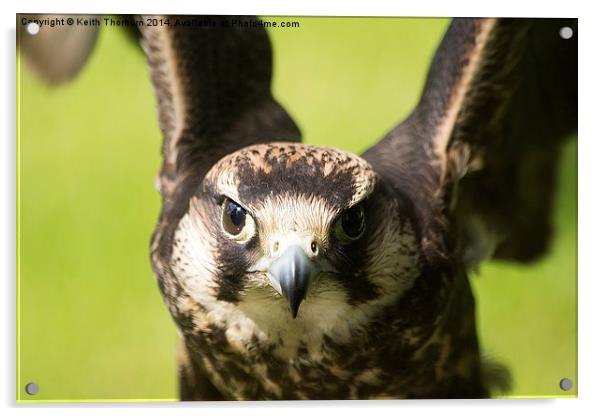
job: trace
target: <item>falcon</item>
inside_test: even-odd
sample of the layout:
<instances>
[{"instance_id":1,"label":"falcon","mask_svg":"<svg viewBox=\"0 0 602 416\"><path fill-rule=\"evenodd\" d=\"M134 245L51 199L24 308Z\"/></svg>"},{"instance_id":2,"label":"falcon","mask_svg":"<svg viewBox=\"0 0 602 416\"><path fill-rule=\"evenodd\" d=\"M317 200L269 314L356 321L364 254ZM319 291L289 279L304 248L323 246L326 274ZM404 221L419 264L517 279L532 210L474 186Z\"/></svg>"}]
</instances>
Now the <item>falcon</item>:
<instances>
[{"instance_id":1,"label":"falcon","mask_svg":"<svg viewBox=\"0 0 602 416\"><path fill-rule=\"evenodd\" d=\"M453 19L433 58L421 98L411 114L359 157L341 149L302 144L300 130L271 93L272 58L269 39L259 20L248 16L252 29L227 24L233 17L204 16L212 25L140 26L140 33L158 103L159 124L164 136L163 163L157 180L163 203L151 244L152 265L161 293L182 337L178 357L181 400L488 398L495 386L495 369L482 359L475 327L474 301L467 274L486 258L529 262L544 254L551 234L550 213L560 144L577 128L577 21L556 19ZM572 29L571 40L558 35L562 28Z\"/></svg>"}]
</instances>

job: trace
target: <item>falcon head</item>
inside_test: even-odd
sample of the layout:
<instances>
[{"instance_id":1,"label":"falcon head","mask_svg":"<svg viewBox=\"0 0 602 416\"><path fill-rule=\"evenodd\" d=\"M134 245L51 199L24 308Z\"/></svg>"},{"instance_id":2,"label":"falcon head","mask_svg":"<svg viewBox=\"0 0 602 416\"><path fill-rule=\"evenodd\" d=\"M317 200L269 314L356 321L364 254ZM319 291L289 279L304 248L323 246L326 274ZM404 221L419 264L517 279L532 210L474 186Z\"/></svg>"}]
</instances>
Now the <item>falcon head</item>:
<instances>
[{"instance_id":1,"label":"falcon head","mask_svg":"<svg viewBox=\"0 0 602 416\"><path fill-rule=\"evenodd\" d=\"M173 272L190 297L209 310L220 309L226 303L247 315L259 314L268 319L286 314L287 319L304 319L319 320L333 314L343 319L349 319L354 306L391 301L410 286L415 276L417 251L413 229L398 198L390 197L388 189L380 184L376 173L368 162L354 155L340 150L295 143L272 143L246 147L223 158L210 169L190 204L175 233L172 261Z\"/></svg>"}]
</instances>

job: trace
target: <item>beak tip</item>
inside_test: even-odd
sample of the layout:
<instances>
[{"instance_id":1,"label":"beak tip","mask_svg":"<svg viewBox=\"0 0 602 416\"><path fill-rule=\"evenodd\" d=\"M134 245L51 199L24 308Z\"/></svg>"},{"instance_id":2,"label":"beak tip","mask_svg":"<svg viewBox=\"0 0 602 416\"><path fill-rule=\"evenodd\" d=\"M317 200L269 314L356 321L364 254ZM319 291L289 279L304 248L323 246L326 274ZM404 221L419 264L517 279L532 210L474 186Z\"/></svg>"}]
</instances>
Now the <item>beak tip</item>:
<instances>
[{"instance_id":1,"label":"beak tip","mask_svg":"<svg viewBox=\"0 0 602 416\"><path fill-rule=\"evenodd\" d=\"M298 312L299 306L295 306L291 304L291 314L293 319L296 319L297 315L298 317Z\"/></svg>"},{"instance_id":2,"label":"beak tip","mask_svg":"<svg viewBox=\"0 0 602 416\"><path fill-rule=\"evenodd\" d=\"M298 316L298 312L303 299L303 297L299 298L292 296L293 297L286 296L286 297L288 301L292 317L294 320Z\"/></svg>"},{"instance_id":3,"label":"beak tip","mask_svg":"<svg viewBox=\"0 0 602 416\"><path fill-rule=\"evenodd\" d=\"M300 305L304 299L309 285L313 266L310 260L302 249L298 247L291 247L280 256L270 267L269 272L275 282L274 286L279 286L281 294L288 302L293 320L297 318Z\"/></svg>"}]
</instances>

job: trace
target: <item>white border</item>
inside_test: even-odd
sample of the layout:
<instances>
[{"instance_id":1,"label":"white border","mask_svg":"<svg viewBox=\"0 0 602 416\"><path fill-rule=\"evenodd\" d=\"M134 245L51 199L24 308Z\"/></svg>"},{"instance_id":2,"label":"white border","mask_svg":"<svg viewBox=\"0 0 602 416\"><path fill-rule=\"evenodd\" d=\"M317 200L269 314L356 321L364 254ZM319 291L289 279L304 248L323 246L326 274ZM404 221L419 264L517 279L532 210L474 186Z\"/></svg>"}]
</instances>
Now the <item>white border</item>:
<instances>
[{"instance_id":1,"label":"white border","mask_svg":"<svg viewBox=\"0 0 602 416\"><path fill-rule=\"evenodd\" d=\"M104 0L95 7L79 1L31 1L2 2L2 74L1 125L4 130L1 150L2 164L0 169L2 192L0 207L0 222L4 237L1 241L0 264L4 266L5 276L2 280L2 307L0 355L2 374L0 381L1 406L5 408L7 415L28 415L42 413L53 415L81 415L83 411L95 415L106 415L107 411L117 414L197 414L202 413L228 414L235 410L250 415L283 414L291 415L306 414L320 409L331 412L342 406L346 414L363 414L373 408L381 414L394 414L420 412L470 415L486 413L490 415L527 411L531 414L562 415L598 412L602 406L600 377L602 345L599 331L602 299L602 266L598 264L600 243L602 210L600 194L602 135L599 121L602 117L600 74L602 63L599 44L602 22L594 7L595 1L552 1L528 3L524 0L508 0L493 2L459 0L443 1L388 2L384 0L371 0L366 2L344 1L262 1L198 2L176 0L135 2L124 4L123 0ZM190 404L179 403L131 404L122 403L82 405L78 404L16 405L15 400L15 108L15 17L16 12L95 13L147 13L236 14L290 15L457 16L496 16L579 17L579 238L579 399L526 399L471 401L370 402L298 402Z\"/></svg>"}]
</instances>

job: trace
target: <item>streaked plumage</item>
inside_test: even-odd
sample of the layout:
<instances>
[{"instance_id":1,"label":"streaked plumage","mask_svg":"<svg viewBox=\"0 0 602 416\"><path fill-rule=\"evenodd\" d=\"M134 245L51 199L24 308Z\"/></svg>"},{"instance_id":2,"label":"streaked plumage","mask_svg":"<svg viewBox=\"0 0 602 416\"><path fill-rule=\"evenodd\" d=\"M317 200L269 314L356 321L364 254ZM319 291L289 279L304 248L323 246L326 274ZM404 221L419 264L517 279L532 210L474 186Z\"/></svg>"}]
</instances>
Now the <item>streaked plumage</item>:
<instances>
[{"instance_id":1,"label":"streaked plumage","mask_svg":"<svg viewBox=\"0 0 602 416\"><path fill-rule=\"evenodd\" d=\"M486 397L490 394L489 373L481 358L475 329L474 302L466 273L488 256L521 261L530 261L544 253L550 232L549 207L554 188L554 170L561 141L576 128L576 37L565 41L557 33L565 25L577 32L576 20L536 19L457 19L452 22L434 57L421 100L411 115L360 157L341 150L300 144L299 128L271 95L271 50L265 30L221 27L222 17L215 17L216 27L144 27L141 35L159 105L159 118L164 137L164 162L158 179L164 203L152 242L152 262L160 289L183 338L179 354L181 396L182 400L261 399L429 398Z\"/></svg>"}]
</instances>

